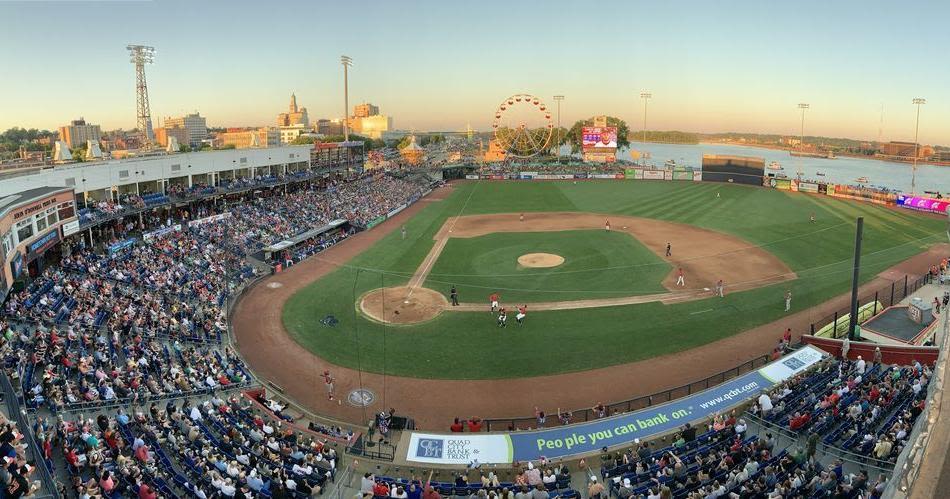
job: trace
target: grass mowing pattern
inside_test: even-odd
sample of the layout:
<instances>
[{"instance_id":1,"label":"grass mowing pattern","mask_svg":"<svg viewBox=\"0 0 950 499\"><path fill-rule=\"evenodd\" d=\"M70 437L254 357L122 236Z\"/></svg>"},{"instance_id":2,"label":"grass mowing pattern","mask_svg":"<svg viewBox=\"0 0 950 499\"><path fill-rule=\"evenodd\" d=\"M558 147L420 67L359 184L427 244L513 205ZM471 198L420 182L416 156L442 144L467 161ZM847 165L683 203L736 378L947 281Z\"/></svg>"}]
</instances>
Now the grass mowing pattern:
<instances>
[{"instance_id":1,"label":"grass mowing pattern","mask_svg":"<svg viewBox=\"0 0 950 499\"><path fill-rule=\"evenodd\" d=\"M451 284L457 284L461 300L470 302L485 301L490 293L497 290L506 303L619 297L666 292L660 281L670 272L671 267L632 236L623 232L598 230L572 230L553 232L495 233L473 238L450 238L427 278L425 286L444 293L448 299ZM517 258L525 253L555 253L565 258L565 262L554 268L526 268L518 265ZM620 266L628 267L621 270L600 270Z\"/></svg>"},{"instance_id":2,"label":"grass mowing pattern","mask_svg":"<svg viewBox=\"0 0 950 499\"><path fill-rule=\"evenodd\" d=\"M944 240L945 222L875 205L745 186L681 182L591 181L569 182L473 182L457 185L452 197L429 205L407 223L408 237L402 241L398 229L344 266L300 291L287 302L282 315L285 326L297 342L332 363L373 372L428 378L477 379L520 377L581 370L635 361L699 346L784 316L784 290L793 290L793 312L808 308L849 290L855 216L866 217L862 277L865 282L886 268ZM450 313L418 326L383 326L357 316L356 297L374 288L405 284L433 244L432 237L448 216L457 216L471 194L463 214L545 211L580 211L613 213L680 222L732 234L760 245L780 258L800 276L794 281L711 299L671 305L652 303L621 307L529 313L525 327L510 324L506 330L496 329L494 318L487 313ZM318 323L327 314L335 314L342 322L333 329ZM556 289L541 288L534 292L557 297ZM813 212L818 222L808 221ZM463 277L454 284L465 285Z\"/></svg>"}]
</instances>

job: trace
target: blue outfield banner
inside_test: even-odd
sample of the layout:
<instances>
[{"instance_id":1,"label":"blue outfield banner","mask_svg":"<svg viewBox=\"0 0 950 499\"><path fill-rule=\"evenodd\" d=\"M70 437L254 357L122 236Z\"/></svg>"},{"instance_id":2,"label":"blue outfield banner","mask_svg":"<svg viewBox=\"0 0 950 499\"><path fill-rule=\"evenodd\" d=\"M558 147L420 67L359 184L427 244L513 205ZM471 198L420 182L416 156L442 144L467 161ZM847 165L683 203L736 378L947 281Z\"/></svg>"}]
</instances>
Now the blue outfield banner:
<instances>
[{"instance_id":1,"label":"blue outfield banner","mask_svg":"<svg viewBox=\"0 0 950 499\"><path fill-rule=\"evenodd\" d=\"M827 355L814 347L806 346L785 357L758 369L701 392L667 403L612 417L571 425L532 431L506 433L465 435L461 434L440 435L411 433L407 453L407 461L446 464L466 464L475 459L484 464L506 464L510 462L570 457L599 451L603 448L630 444L635 439L650 439L679 428L686 423L710 419L716 414L732 409L757 397L762 390L769 389L816 364Z\"/></svg>"}]
</instances>

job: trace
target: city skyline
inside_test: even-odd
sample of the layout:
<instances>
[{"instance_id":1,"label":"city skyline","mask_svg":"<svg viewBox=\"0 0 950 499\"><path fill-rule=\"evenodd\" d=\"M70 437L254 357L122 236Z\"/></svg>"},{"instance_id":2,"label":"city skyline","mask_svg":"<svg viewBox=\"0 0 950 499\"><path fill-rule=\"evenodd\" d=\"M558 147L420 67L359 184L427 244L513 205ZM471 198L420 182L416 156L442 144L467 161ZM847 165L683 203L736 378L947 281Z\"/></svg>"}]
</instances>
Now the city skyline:
<instances>
[{"instance_id":1,"label":"city skyline","mask_svg":"<svg viewBox=\"0 0 950 499\"><path fill-rule=\"evenodd\" d=\"M0 17L16 20L0 33L0 51L15 77L0 79L0 130L16 126L51 130L81 116L104 129L135 127L134 71L124 48L129 42L156 46L156 62L146 68L154 126L161 126L160 117L199 112L215 127L269 125L294 92L313 120L343 116L341 54L351 55L350 103L373 102L402 129L463 130L467 124L487 131L496 105L512 93L529 92L553 103L553 94L563 94L562 125L600 114L618 116L640 130L641 91L652 92L648 128L709 133L730 131L798 135L800 101L810 103L804 134L876 140L884 106L883 140L913 140L916 96L928 99L921 113L920 142L950 144L950 70L940 63L950 35L940 26L950 7L938 3L917 2L931 14L911 23L893 23L908 11L900 5L804 2L793 11L749 2L706 4L599 3L596 8L573 2L481 2L476 9L427 1L407 6L374 1L323 5L299 2L261 8L252 2L0 2ZM83 49L62 54L71 45Z\"/></svg>"}]
</instances>

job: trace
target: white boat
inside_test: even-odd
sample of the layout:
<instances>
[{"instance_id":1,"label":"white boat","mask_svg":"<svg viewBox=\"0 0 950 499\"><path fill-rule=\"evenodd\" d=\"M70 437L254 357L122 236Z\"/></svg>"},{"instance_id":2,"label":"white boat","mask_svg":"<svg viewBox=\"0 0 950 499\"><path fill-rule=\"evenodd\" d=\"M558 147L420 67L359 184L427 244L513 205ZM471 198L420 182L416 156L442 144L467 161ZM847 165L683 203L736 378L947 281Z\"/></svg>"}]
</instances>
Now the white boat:
<instances>
[{"instance_id":1,"label":"white boat","mask_svg":"<svg viewBox=\"0 0 950 499\"><path fill-rule=\"evenodd\" d=\"M768 165L768 169L778 171L783 170L783 168L780 164L780 163L776 161L773 161Z\"/></svg>"},{"instance_id":2,"label":"white boat","mask_svg":"<svg viewBox=\"0 0 950 499\"><path fill-rule=\"evenodd\" d=\"M670 159L665 162L664 166L668 169L672 169L677 167L677 164L674 159Z\"/></svg>"},{"instance_id":3,"label":"white boat","mask_svg":"<svg viewBox=\"0 0 950 499\"><path fill-rule=\"evenodd\" d=\"M854 181L861 184L865 184L869 182L869 181L868 177L865 176L859 177Z\"/></svg>"}]
</instances>

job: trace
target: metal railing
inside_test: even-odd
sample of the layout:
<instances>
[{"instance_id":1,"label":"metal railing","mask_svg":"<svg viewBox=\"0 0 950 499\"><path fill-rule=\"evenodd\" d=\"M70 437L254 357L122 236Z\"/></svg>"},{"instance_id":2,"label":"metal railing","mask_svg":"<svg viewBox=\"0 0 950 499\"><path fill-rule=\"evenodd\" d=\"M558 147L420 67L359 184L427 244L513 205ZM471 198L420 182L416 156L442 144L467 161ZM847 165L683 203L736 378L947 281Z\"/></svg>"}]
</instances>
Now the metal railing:
<instances>
[{"instance_id":1,"label":"metal railing","mask_svg":"<svg viewBox=\"0 0 950 499\"><path fill-rule=\"evenodd\" d=\"M767 355L761 355L732 368L715 374L700 380L644 396L605 405L605 415L609 416L641 409L668 402L717 385L751 371L768 363L771 358ZM536 418L532 416L515 418L492 418L483 420L486 431L503 431L511 429L520 429L524 425L532 426L536 424ZM598 419L598 415L593 408L573 410L570 424ZM556 413L546 420L547 426L560 426Z\"/></svg>"},{"instance_id":2,"label":"metal railing","mask_svg":"<svg viewBox=\"0 0 950 499\"><path fill-rule=\"evenodd\" d=\"M32 428L26 417L25 412L21 409L17 394L8 376L0 373L0 384L4 393L6 409L11 419L15 421L19 430L24 436L28 450L36 467L42 487L33 497L38 498L60 498L59 487L47 466L41 449L33 433Z\"/></svg>"}]
</instances>

